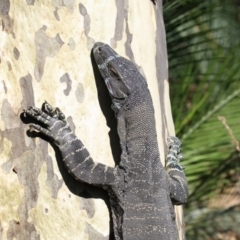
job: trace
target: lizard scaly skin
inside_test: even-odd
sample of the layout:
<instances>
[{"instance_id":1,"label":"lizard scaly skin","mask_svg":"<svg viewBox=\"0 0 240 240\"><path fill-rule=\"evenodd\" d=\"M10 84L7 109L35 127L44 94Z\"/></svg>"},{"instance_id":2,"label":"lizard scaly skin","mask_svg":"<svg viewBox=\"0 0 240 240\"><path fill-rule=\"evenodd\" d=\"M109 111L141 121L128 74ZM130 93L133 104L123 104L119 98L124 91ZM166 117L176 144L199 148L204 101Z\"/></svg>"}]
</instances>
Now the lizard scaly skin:
<instances>
[{"instance_id":1,"label":"lizard scaly skin","mask_svg":"<svg viewBox=\"0 0 240 240\"><path fill-rule=\"evenodd\" d=\"M145 79L139 72L135 64L119 55L108 45L101 43L95 43L93 50L94 57L112 100L112 107L118 122L118 131L122 151L120 164L114 168L93 161L89 153L80 140L74 135L66 121L64 115L59 108L53 109L48 103L44 102L44 111L34 107L25 110L26 114L30 115L40 122L46 124L46 129L36 124L31 124L30 127L41 132L50 138L60 149L63 161L70 174L80 181L101 187L108 191L114 227L114 235L116 240L177 240L178 236L173 205L186 203L188 194L187 183L183 168L179 165L179 161L182 157L180 150L181 142L175 137L169 137L169 152L166 159L166 170L162 165L160 159L157 140L153 105L150 93Z\"/></svg>"}]
</instances>

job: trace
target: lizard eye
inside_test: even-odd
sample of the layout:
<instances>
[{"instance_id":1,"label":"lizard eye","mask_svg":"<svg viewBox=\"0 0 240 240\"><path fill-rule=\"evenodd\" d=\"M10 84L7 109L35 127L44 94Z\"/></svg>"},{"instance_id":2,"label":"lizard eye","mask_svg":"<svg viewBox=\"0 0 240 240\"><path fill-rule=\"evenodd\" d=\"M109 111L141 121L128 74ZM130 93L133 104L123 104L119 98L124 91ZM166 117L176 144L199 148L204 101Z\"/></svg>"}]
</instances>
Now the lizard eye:
<instances>
[{"instance_id":1,"label":"lizard eye","mask_svg":"<svg viewBox=\"0 0 240 240\"><path fill-rule=\"evenodd\" d=\"M101 47L99 47L98 50L99 54L102 50Z\"/></svg>"},{"instance_id":2,"label":"lizard eye","mask_svg":"<svg viewBox=\"0 0 240 240\"><path fill-rule=\"evenodd\" d=\"M111 77L115 79L120 80L121 78L121 77L117 71L115 69L111 67L109 67L109 72Z\"/></svg>"}]
</instances>

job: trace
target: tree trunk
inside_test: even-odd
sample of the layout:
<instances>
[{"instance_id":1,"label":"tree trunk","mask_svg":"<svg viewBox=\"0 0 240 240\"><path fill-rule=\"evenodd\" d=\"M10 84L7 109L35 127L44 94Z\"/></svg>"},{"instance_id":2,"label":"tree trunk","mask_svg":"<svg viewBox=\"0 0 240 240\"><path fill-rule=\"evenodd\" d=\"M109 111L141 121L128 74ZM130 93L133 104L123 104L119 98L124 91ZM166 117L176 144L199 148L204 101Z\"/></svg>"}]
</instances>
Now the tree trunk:
<instances>
[{"instance_id":1,"label":"tree trunk","mask_svg":"<svg viewBox=\"0 0 240 240\"><path fill-rule=\"evenodd\" d=\"M168 72L165 33L162 15L162 8L160 0L155 6L150 0L139 1L127 0L104 1L82 0L50 0L34 1L0 0L0 16L2 20L2 31L0 31L0 76L1 86L0 95L1 99L0 140L0 180L1 184L0 193L0 239L16 239L20 240L33 239L72 239L88 239L92 240L111 239L111 220L109 212L107 194L101 189L78 182L71 177L58 159L54 150L45 138L35 138L28 130L22 110L30 105L40 107L45 99L53 106L59 107L65 114L69 123L77 135L83 142L95 161L113 166L119 162L120 153L114 115L110 108L110 99L104 86L94 80L94 64L90 55L93 44L98 41L108 43L121 55L125 56L138 65L142 73L147 79L154 103L161 160L164 162L166 151L166 137L174 133L168 89ZM177 217L181 231L181 212Z\"/></svg>"}]
</instances>

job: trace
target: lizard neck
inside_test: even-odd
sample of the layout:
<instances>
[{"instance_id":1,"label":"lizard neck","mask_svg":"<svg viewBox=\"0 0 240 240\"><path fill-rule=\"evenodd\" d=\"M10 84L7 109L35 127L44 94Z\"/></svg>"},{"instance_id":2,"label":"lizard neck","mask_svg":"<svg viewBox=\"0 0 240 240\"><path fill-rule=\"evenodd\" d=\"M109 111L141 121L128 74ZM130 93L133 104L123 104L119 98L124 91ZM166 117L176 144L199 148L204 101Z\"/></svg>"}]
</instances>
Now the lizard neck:
<instances>
[{"instance_id":1,"label":"lizard neck","mask_svg":"<svg viewBox=\"0 0 240 240\"><path fill-rule=\"evenodd\" d=\"M159 160L159 156L155 123L154 111L151 97L147 95L144 100L138 105L128 111L123 111L119 114L118 119L118 130L122 152L121 161L122 159L122 164L126 165L131 168L137 167L136 166L141 163L145 166L149 166L153 160L152 158Z\"/></svg>"}]
</instances>

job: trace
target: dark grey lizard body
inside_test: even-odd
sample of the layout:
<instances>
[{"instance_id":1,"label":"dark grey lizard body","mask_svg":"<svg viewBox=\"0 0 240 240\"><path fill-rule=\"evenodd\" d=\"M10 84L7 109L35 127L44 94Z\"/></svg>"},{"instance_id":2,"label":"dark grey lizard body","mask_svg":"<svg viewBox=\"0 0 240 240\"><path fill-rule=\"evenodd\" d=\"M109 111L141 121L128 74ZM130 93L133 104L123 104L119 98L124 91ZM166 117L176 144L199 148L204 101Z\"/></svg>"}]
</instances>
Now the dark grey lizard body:
<instances>
[{"instance_id":1,"label":"dark grey lizard body","mask_svg":"<svg viewBox=\"0 0 240 240\"><path fill-rule=\"evenodd\" d=\"M120 165L113 168L99 163L95 163L82 143L73 133L64 119L64 116L58 108L55 112L49 104L45 103L45 111L32 107L25 112L48 126L46 129L32 123L31 127L40 131L51 138L59 148L62 154L63 161L71 174L78 180L102 187L108 191L110 198L110 202L114 226L114 234L116 240L144 240L148 239L155 240L174 240L178 239L178 234L176 226L173 204L181 204L187 202L187 182L183 170L177 161L182 157L179 153L180 149L180 141L175 137L170 138L170 151L167 157L166 171L162 165L160 159L155 126L154 109L150 93L145 80L133 63L119 55L107 45L100 43L95 43L93 50L93 54L101 74L105 82L112 100L112 107L115 112L118 123L118 131L122 152Z\"/></svg>"}]
</instances>

